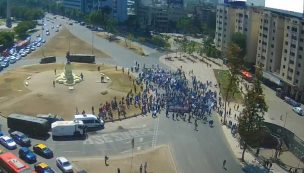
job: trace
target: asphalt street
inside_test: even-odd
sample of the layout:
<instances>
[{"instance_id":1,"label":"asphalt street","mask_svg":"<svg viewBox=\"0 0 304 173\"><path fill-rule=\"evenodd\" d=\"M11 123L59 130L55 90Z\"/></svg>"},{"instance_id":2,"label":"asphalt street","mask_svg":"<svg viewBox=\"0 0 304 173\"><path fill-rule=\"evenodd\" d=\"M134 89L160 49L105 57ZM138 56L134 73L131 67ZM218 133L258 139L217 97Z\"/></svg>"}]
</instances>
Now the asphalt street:
<instances>
[{"instance_id":1,"label":"asphalt street","mask_svg":"<svg viewBox=\"0 0 304 173\"><path fill-rule=\"evenodd\" d=\"M154 119L150 117L139 117L113 123L106 124L105 130L89 134L87 139L83 141L76 140L62 141L53 141L51 137L45 141L33 140L33 143L37 143L42 142L47 144L50 148L54 150L55 156L63 155L68 158L87 157L104 157L105 154L112 156L131 153L131 139L135 137L135 150L144 150L162 144L168 144L172 147L171 150L176 166L180 173L215 173L226 172L237 173L242 172L240 164L235 158L226 141L217 118L212 117L215 121L215 126L212 128L206 124L200 123L198 131L194 131L194 125L181 121L176 121L166 118L163 111L158 118ZM107 58L106 62L104 58L97 58L97 63L106 63L116 64L127 67L133 66L135 61L148 66L154 64L159 64L158 57L164 53L153 53L146 57L140 56L127 49L123 48L116 44L96 36L93 41L95 48L105 52L113 58ZM78 24L71 26L66 26L73 34L88 43L92 44L92 31ZM13 69L24 65L37 64L39 59L26 59L26 58L12 65L7 69ZM46 161L51 167L59 171L56 167L54 159ZM5 119L1 119L2 131L7 132ZM54 25L68 21L65 19L57 18L54 23ZM222 163L224 159L227 160L227 171L222 170ZM64 62L66 58L57 58L58 62Z\"/></svg>"}]
</instances>

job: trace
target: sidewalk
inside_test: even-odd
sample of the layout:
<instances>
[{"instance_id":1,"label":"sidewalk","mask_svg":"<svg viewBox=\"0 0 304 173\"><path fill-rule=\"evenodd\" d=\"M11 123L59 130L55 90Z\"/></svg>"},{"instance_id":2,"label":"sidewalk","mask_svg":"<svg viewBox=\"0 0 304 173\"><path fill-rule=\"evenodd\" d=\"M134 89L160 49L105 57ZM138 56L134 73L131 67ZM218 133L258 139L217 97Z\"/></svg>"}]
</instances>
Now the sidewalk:
<instances>
[{"instance_id":1,"label":"sidewalk","mask_svg":"<svg viewBox=\"0 0 304 173\"><path fill-rule=\"evenodd\" d=\"M221 69L226 67L222 67L215 64L207 60L205 60L212 64L212 65L208 67L207 64L200 61L193 62L187 59L188 58L183 58L183 54L184 55L189 57L190 56L182 52L182 61L178 58L174 58L175 56L180 57L180 53L174 53L160 57L160 62L175 70L180 67L182 67L182 69L185 73L187 78L190 78L189 71L193 70L193 74L201 81L212 81L213 85L217 83L215 76L212 69ZM241 163L244 168L249 172L256 173L260 173L267 172L267 170L261 166L253 155L247 151L245 153L245 163ZM237 159L240 159L242 154L242 150L237 139L233 137L230 131L227 126L222 125L222 129L230 146L232 151ZM242 110L241 104L237 112L234 108L235 103L230 103L227 109L231 108L231 117L227 116L227 123L230 119L234 123L238 122L234 117L234 115L238 116L241 109ZM285 173L286 171L280 168L277 164L273 163L270 171L274 173ZM167 56L172 57L170 62L164 58L168 57ZM219 87L214 89L219 92ZM222 117L216 116L220 119ZM198 57L201 58L203 57Z\"/></svg>"}]
</instances>

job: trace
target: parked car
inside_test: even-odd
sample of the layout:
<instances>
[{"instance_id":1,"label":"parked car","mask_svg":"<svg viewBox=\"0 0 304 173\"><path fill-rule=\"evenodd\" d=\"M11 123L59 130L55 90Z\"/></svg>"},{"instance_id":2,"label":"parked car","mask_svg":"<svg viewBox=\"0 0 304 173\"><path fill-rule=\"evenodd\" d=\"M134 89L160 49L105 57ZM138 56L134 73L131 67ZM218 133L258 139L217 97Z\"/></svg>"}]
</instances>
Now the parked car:
<instances>
[{"instance_id":1,"label":"parked car","mask_svg":"<svg viewBox=\"0 0 304 173\"><path fill-rule=\"evenodd\" d=\"M52 158L53 156L53 151L50 149L44 144L37 144L33 146L33 151L37 154L42 156L46 158Z\"/></svg>"},{"instance_id":2,"label":"parked car","mask_svg":"<svg viewBox=\"0 0 304 173\"><path fill-rule=\"evenodd\" d=\"M19 156L20 158L28 163L35 163L37 161L37 157L36 156L29 148L25 147L21 147L19 150Z\"/></svg>"},{"instance_id":3,"label":"parked car","mask_svg":"<svg viewBox=\"0 0 304 173\"><path fill-rule=\"evenodd\" d=\"M73 172L73 168L70 162L64 157L57 157L56 160L56 164L61 171L65 173L71 173Z\"/></svg>"},{"instance_id":4,"label":"parked car","mask_svg":"<svg viewBox=\"0 0 304 173\"><path fill-rule=\"evenodd\" d=\"M46 32L46 35L50 35L50 32Z\"/></svg>"},{"instance_id":5,"label":"parked car","mask_svg":"<svg viewBox=\"0 0 304 173\"><path fill-rule=\"evenodd\" d=\"M9 66L9 61L2 61L1 66L3 68L5 68Z\"/></svg>"},{"instance_id":6,"label":"parked car","mask_svg":"<svg viewBox=\"0 0 304 173\"><path fill-rule=\"evenodd\" d=\"M34 170L35 168L36 173L55 173L54 170L52 170L49 166L49 165L44 162L40 162L34 165Z\"/></svg>"},{"instance_id":7,"label":"parked car","mask_svg":"<svg viewBox=\"0 0 304 173\"><path fill-rule=\"evenodd\" d=\"M0 70L1 72L4 68L4 66L3 68L0 64Z\"/></svg>"},{"instance_id":8,"label":"parked car","mask_svg":"<svg viewBox=\"0 0 304 173\"><path fill-rule=\"evenodd\" d=\"M1 145L2 145L8 149L13 150L17 148L17 144L15 143L13 139L8 136L2 136L1 135L0 140Z\"/></svg>"},{"instance_id":9,"label":"parked car","mask_svg":"<svg viewBox=\"0 0 304 173\"><path fill-rule=\"evenodd\" d=\"M16 63L16 57L12 56L9 58L10 65L11 64L12 64Z\"/></svg>"},{"instance_id":10,"label":"parked car","mask_svg":"<svg viewBox=\"0 0 304 173\"><path fill-rule=\"evenodd\" d=\"M304 116L304 112L302 108L300 107L294 107L291 109L299 115L302 116Z\"/></svg>"},{"instance_id":11,"label":"parked car","mask_svg":"<svg viewBox=\"0 0 304 173\"><path fill-rule=\"evenodd\" d=\"M15 131L10 134L13 140L18 144L22 146L30 146L31 144L31 142L29 138L23 133L18 131Z\"/></svg>"}]
</instances>

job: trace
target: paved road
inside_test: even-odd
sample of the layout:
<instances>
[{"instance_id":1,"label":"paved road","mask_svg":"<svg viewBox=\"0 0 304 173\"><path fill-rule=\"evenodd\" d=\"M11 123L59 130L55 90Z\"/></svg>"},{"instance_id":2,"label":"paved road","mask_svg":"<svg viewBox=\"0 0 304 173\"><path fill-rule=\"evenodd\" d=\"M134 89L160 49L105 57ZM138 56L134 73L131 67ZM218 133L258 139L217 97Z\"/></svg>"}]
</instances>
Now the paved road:
<instances>
[{"instance_id":1,"label":"paved road","mask_svg":"<svg viewBox=\"0 0 304 173\"><path fill-rule=\"evenodd\" d=\"M133 136L135 136L136 150L141 150L161 144L171 144L173 156L180 173L197 173L206 172L211 173L230 172L235 173L242 172L239 164L235 159L224 137L218 122L215 118L215 127L211 128L206 125L200 124L198 132L194 131L193 124L182 122L176 122L170 119L166 119L163 112L156 120L149 117L142 117L134 118L120 122L107 124L105 130L89 134L89 138L84 141L53 141L50 137L46 142L54 151L56 156L60 154L69 158L86 156L89 157L102 157L106 154L113 155L117 155L131 152L131 146L130 142ZM159 63L158 57L163 53L156 53L152 54L147 57L142 57L128 50L101 38L95 36L94 43L94 47L108 53L112 58L111 63L115 63L127 67L133 66L136 60L141 64L145 64L150 65ZM67 28L70 28L73 34L90 44L92 32L86 28L77 24ZM25 59L9 67L9 69L28 64L35 64L39 61L35 59ZM228 160L227 164L228 170L224 172L221 166L224 159ZM53 160L47 160L51 167L57 169ZM58 62L64 62L65 58L59 58ZM105 61L97 57L97 63ZM34 143L41 142L34 140ZM5 124L5 120L1 121ZM4 125L3 129L6 131Z\"/></svg>"}]
</instances>

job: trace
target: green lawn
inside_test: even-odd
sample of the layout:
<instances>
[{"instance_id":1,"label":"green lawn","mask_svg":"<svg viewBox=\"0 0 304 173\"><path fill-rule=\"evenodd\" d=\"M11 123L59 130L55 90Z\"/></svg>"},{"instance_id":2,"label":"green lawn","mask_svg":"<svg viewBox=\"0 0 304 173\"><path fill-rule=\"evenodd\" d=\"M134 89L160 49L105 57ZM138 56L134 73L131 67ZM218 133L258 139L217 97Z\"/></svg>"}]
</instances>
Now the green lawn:
<instances>
[{"instance_id":1,"label":"green lawn","mask_svg":"<svg viewBox=\"0 0 304 173\"><path fill-rule=\"evenodd\" d=\"M227 91L228 86L229 84L230 76L231 76L228 70L220 70L214 69L214 73L217 80L217 82L221 84L220 89L222 98L225 99ZM243 99L239 89L238 87L237 90L234 94L235 95L229 94L228 99L229 101L238 102L236 103L241 103ZM236 87L236 84L234 84L234 87Z\"/></svg>"}]
</instances>

